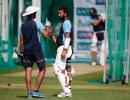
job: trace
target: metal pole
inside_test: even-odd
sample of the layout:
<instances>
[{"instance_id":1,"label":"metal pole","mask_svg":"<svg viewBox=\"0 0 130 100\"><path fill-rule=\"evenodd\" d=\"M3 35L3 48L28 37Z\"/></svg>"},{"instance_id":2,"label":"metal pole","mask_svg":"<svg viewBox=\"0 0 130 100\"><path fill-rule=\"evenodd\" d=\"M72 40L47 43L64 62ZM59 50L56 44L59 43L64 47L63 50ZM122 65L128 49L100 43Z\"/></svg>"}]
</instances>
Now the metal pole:
<instances>
[{"instance_id":1,"label":"metal pole","mask_svg":"<svg viewBox=\"0 0 130 100\"><path fill-rule=\"evenodd\" d=\"M107 73L106 69L107 71L106 67L106 63L107 53L107 42L108 44L107 40L108 42L107 29L107 25L108 11L108 0L106 0L106 17L105 28L104 37L105 47L104 56L104 60L103 73L103 83L106 83L108 81L107 78L107 74L105 73Z\"/></svg>"},{"instance_id":2,"label":"metal pole","mask_svg":"<svg viewBox=\"0 0 130 100\"><path fill-rule=\"evenodd\" d=\"M125 74L126 76L125 83L128 83L128 77L129 69L130 59L130 55L129 57L130 53L129 51L130 49L130 44L129 46L130 39L130 35L129 33L128 42L128 58L127 63L128 63L126 67L126 72L125 70L126 73ZM128 0L126 0L126 32L125 30L126 33L124 34L128 34Z\"/></svg>"},{"instance_id":3,"label":"metal pole","mask_svg":"<svg viewBox=\"0 0 130 100\"><path fill-rule=\"evenodd\" d=\"M0 13L1 11L0 16L0 32L3 32L2 31L2 0L0 0ZM2 33L0 33L0 40L1 38Z\"/></svg>"},{"instance_id":4,"label":"metal pole","mask_svg":"<svg viewBox=\"0 0 130 100\"><path fill-rule=\"evenodd\" d=\"M129 37L130 37L130 5L128 5L128 34L129 34ZM128 80L130 79L130 66L128 66ZM130 3L130 0L128 0L128 3L127 4ZM130 53L129 53L129 57L130 57ZM129 48L129 51L130 51L130 48ZM130 60L129 60L129 63L130 63ZM130 46L130 43L129 46ZM129 38L130 39L130 38Z\"/></svg>"},{"instance_id":5,"label":"metal pole","mask_svg":"<svg viewBox=\"0 0 130 100\"><path fill-rule=\"evenodd\" d=\"M127 68L129 64L128 65L129 53L129 49L128 51L129 47L128 44L129 38L128 33L127 29L128 31L128 20L127 22L128 16L127 12L128 10L127 5L128 5L126 0L126 8L125 21L125 40L124 38L125 42L124 53L124 68L123 75L122 84L125 84L126 82L126 78Z\"/></svg>"},{"instance_id":6,"label":"metal pole","mask_svg":"<svg viewBox=\"0 0 130 100\"><path fill-rule=\"evenodd\" d=\"M18 2L19 6L18 17L18 29L19 27L18 32L20 32L20 27L22 24L23 19L22 21L22 15L24 8L24 0L19 0ZM21 41L20 40L20 34L18 34L18 41ZM19 42L18 42L17 46L19 50Z\"/></svg>"},{"instance_id":7,"label":"metal pole","mask_svg":"<svg viewBox=\"0 0 130 100\"><path fill-rule=\"evenodd\" d=\"M6 0L2 0L2 40L4 41L8 41L9 37L8 36L8 32L9 28L8 30L9 23L8 16L9 11L8 13L8 1ZM2 55L4 59L4 62L8 62L8 54L7 53L3 53ZM4 45L4 48L8 48L8 46L6 45Z\"/></svg>"}]
</instances>

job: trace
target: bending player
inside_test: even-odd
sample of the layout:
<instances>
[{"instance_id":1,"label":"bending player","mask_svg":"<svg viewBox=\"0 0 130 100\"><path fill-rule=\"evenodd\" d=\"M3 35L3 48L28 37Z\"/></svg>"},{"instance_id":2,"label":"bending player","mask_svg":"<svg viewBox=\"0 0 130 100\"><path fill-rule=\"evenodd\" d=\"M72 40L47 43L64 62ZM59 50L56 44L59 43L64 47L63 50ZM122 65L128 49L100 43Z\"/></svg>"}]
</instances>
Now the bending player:
<instances>
[{"instance_id":1,"label":"bending player","mask_svg":"<svg viewBox=\"0 0 130 100\"><path fill-rule=\"evenodd\" d=\"M56 38L53 33L51 34L54 42L56 43L57 47L57 53L55 63L53 65L54 72L58 79L63 90L63 92L62 92L58 95L56 96L59 97L70 97L72 96L71 89L71 79L72 81L71 67L70 62L71 64L72 48L72 28L70 20L68 18L68 9L65 7L61 7L60 9L59 7L58 15L61 19L63 21L62 25L60 29L59 36Z\"/></svg>"}]
</instances>

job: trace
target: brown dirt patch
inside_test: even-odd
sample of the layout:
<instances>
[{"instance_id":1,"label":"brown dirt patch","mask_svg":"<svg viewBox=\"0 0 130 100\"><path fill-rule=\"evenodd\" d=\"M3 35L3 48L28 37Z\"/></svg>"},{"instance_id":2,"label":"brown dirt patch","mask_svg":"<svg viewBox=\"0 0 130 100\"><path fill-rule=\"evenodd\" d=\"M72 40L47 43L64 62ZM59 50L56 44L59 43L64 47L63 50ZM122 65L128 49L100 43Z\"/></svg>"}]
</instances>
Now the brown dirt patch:
<instances>
[{"instance_id":1,"label":"brown dirt patch","mask_svg":"<svg viewBox=\"0 0 130 100\"><path fill-rule=\"evenodd\" d=\"M94 89L99 90L107 90L105 89L110 90L130 90L130 88L128 87L123 87L109 86L110 87L106 86L102 86L90 85L86 84L88 85L73 85L72 88L75 89L89 89L96 90ZM8 88L12 89L10 88L15 89L19 89L26 88L26 85L24 84L0 84L0 88ZM41 86L41 88L46 89L60 89L60 86L58 85L43 85L45 86Z\"/></svg>"},{"instance_id":2,"label":"brown dirt patch","mask_svg":"<svg viewBox=\"0 0 130 100\"><path fill-rule=\"evenodd\" d=\"M94 72L101 71L102 69L102 67L100 66L91 66L90 64L84 63L72 63L72 67L74 68L75 72L73 75L76 76L76 75L80 75ZM5 74L1 76L24 76L25 72L24 71L22 72L18 72L9 74ZM54 74L52 68L53 67L49 67L48 69L47 67L46 76L47 76L51 77L55 75ZM38 70L33 70L32 72L32 76L35 77L36 77L36 76L38 72Z\"/></svg>"}]
</instances>

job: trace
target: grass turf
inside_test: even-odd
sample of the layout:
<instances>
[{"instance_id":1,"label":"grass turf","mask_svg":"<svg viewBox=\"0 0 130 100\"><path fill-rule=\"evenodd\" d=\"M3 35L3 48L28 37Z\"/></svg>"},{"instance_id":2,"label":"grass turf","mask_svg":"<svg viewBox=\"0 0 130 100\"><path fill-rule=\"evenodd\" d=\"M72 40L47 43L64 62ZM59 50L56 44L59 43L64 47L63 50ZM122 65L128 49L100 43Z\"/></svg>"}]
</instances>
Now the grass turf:
<instances>
[{"instance_id":1,"label":"grass turf","mask_svg":"<svg viewBox=\"0 0 130 100\"><path fill-rule=\"evenodd\" d=\"M130 91L128 90L111 90L105 89L107 90L103 90L97 89L99 90L89 89L73 89L73 97L69 98L62 98L62 100L129 100L130 96L129 93L130 95ZM1 88L0 91L0 96L1 100L27 100L26 93L25 95L25 90L23 89L5 89ZM57 98L56 95L59 91L58 89L45 89L43 90L44 89L40 90L45 93L47 97L43 99L46 100L61 100L61 98ZM32 98L35 100L39 100L39 98ZM40 99L42 99L41 97Z\"/></svg>"},{"instance_id":2,"label":"grass turf","mask_svg":"<svg viewBox=\"0 0 130 100\"><path fill-rule=\"evenodd\" d=\"M101 80L102 78L102 72L96 72L94 73L82 75L77 76L73 77L73 86L72 90L73 96L72 98L62 98L62 100L129 100L130 96L130 85L121 85L121 82L113 82L109 84L89 83L89 81L96 80ZM0 76L0 85L2 85L2 84L7 86L7 88L0 88L0 99L3 100L27 100L26 94L26 90L24 82L24 77L10 77ZM61 98L57 98L55 95L60 92L60 87L58 82L56 78L52 77L45 77L45 80L44 80L40 91L45 93L47 96L48 97L43 99L46 100L61 100ZM20 85L16 87L12 88L9 87L13 84L23 84L23 87ZM35 80L35 76L34 78L33 76L32 81L33 86L34 86ZM39 98L32 98L35 100L39 100ZM12 72L17 72L17 70L13 71ZM7 85L11 84L10 85L10 86ZM9 72L11 73L11 71Z\"/></svg>"}]
</instances>

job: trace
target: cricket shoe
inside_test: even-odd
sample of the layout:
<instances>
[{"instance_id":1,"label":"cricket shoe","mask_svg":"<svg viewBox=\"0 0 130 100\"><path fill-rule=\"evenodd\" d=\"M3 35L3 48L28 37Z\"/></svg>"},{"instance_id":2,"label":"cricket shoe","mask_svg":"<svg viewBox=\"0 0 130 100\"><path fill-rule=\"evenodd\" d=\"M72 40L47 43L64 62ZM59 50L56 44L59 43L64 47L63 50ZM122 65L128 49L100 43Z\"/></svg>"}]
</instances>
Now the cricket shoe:
<instances>
[{"instance_id":1,"label":"cricket shoe","mask_svg":"<svg viewBox=\"0 0 130 100\"><path fill-rule=\"evenodd\" d=\"M72 97L72 93L66 93L62 92L58 95L56 96L60 98L68 97Z\"/></svg>"}]
</instances>

